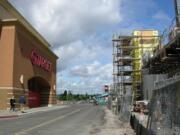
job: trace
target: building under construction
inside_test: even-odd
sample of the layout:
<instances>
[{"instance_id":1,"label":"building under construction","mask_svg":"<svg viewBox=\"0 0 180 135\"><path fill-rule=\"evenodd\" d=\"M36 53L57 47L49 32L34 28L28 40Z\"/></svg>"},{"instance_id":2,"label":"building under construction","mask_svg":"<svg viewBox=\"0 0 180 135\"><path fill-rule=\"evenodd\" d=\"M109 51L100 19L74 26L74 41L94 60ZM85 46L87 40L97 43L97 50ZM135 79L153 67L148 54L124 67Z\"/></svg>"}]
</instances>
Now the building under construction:
<instances>
[{"instance_id":1,"label":"building under construction","mask_svg":"<svg viewBox=\"0 0 180 135\"><path fill-rule=\"evenodd\" d=\"M113 36L113 69L114 89L117 99L121 102L117 102L118 111L120 115L120 119L123 120L122 116L127 118L124 120L130 120L131 126L133 127L137 134L145 135L149 134L154 135L180 135L180 0L174 0L176 13L171 25L163 32L161 36L158 36L158 32L153 30L148 30L134 31L132 36ZM145 124L141 124L140 119L133 114L129 114L131 105L127 96L128 91L131 91L134 99L131 101L135 101L143 98L146 102L148 99L148 116L144 120Z\"/></svg>"},{"instance_id":2,"label":"building under construction","mask_svg":"<svg viewBox=\"0 0 180 135\"><path fill-rule=\"evenodd\" d=\"M123 97L123 94L124 96L128 90L132 93L134 100L137 100L142 98L142 69L143 63L147 61L149 58L153 56L153 52L160 44L160 38L158 34L158 31L154 30L137 30L133 32L132 36L114 36L112 42L113 40L113 74L114 90L118 96L119 97Z\"/></svg>"}]
</instances>

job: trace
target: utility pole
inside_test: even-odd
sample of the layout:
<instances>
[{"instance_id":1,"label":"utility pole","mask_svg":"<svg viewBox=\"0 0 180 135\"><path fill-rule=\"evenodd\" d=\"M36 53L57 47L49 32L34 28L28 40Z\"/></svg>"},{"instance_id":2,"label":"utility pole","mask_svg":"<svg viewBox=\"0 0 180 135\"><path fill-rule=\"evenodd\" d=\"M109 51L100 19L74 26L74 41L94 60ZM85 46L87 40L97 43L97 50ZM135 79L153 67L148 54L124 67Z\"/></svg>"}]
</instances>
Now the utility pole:
<instances>
[{"instance_id":1,"label":"utility pole","mask_svg":"<svg viewBox=\"0 0 180 135\"><path fill-rule=\"evenodd\" d=\"M179 10L180 4L179 6L180 2L178 0L174 0L175 9L176 21L176 26L179 27L180 27L180 19L179 21L180 17L179 14L180 16Z\"/></svg>"}]
</instances>

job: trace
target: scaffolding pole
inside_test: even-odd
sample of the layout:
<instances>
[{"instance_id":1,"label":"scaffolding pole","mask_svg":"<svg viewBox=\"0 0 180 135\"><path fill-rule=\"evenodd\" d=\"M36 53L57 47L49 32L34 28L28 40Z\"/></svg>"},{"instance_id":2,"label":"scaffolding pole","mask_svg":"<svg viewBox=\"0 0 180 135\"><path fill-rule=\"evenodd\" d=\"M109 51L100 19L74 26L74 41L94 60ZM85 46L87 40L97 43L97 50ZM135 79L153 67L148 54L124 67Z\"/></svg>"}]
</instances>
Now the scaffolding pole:
<instances>
[{"instance_id":1,"label":"scaffolding pole","mask_svg":"<svg viewBox=\"0 0 180 135\"><path fill-rule=\"evenodd\" d=\"M135 35L133 36L114 36L112 41L113 43L113 80L114 88L119 98L120 97L124 97L126 93L127 90L131 89L131 93L135 96L133 98L135 101L141 99L143 95L142 94L142 86L141 88L142 82L142 72L143 60L144 55L148 52L152 55L154 50L158 47L160 39L160 37L158 36L144 36L140 35L140 36Z\"/></svg>"}]
</instances>

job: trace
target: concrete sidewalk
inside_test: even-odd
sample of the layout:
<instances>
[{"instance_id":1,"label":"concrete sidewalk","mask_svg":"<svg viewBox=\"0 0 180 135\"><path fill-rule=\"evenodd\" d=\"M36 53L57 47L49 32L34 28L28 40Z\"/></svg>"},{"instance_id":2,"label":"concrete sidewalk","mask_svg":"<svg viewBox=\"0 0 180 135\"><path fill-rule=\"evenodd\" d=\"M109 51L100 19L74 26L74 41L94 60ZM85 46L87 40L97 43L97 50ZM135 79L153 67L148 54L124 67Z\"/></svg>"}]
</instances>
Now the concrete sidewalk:
<instances>
[{"instance_id":1,"label":"concrete sidewalk","mask_svg":"<svg viewBox=\"0 0 180 135\"><path fill-rule=\"evenodd\" d=\"M103 125L99 126L96 126L92 128L94 130L91 130L91 135L135 135L134 130L133 130L128 122L124 122L119 120L118 116L116 116L116 115L112 113L113 112L105 107L104 110L105 112L104 121Z\"/></svg>"},{"instance_id":2,"label":"concrete sidewalk","mask_svg":"<svg viewBox=\"0 0 180 135\"><path fill-rule=\"evenodd\" d=\"M47 107L49 106L43 107L33 108L29 109L25 109L23 113L21 111L17 110L13 112L14 111L6 110L0 110L0 119L6 118L10 118L17 117L21 116L35 113L48 111L61 109L69 106L65 105L53 105L55 106Z\"/></svg>"}]
</instances>

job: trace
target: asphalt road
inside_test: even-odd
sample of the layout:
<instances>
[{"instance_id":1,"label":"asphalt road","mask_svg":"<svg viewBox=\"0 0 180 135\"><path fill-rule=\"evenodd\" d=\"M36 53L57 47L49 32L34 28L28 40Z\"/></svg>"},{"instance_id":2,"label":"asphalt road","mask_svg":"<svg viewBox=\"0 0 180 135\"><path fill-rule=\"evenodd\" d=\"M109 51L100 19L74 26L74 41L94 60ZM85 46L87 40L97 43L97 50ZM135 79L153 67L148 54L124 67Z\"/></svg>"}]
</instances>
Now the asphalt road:
<instances>
[{"instance_id":1,"label":"asphalt road","mask_svg":"<svg viewBox=\"0 0 180 135\"><path fill-rule=\"evenodd\" d=\"M0 120L0 135L94 135L96 131L95 127L101 126L105 121L104 120L104 112L103 108L99 106L95 106L87 104L81 104L79 105L72 105L66 108L63 108L58 110L54 110L46 112L37 113L29 115L25 115L21 117L13 119Z\"/></svg>"}]
</instances>

